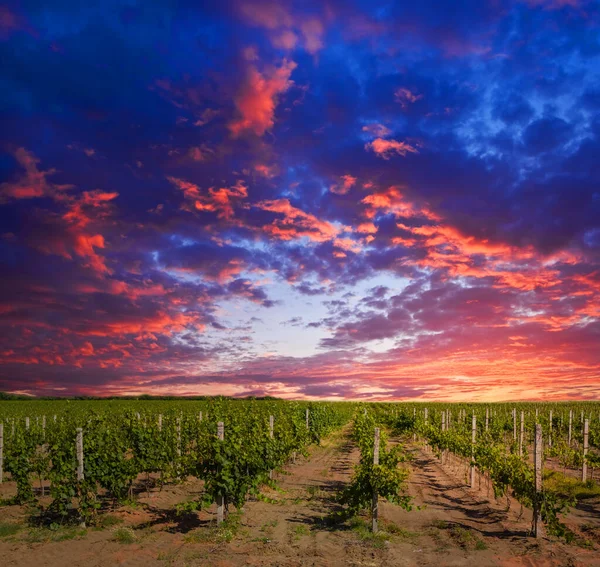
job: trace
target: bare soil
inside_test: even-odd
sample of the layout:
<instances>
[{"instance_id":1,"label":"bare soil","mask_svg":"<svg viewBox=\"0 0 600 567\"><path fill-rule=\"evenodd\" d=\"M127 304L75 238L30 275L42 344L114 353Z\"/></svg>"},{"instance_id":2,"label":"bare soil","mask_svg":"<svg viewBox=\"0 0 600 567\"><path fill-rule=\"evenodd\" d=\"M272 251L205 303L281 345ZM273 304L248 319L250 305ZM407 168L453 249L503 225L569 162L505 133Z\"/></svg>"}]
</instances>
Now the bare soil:
<instances>
[{"instance_id":1,"label":"bare soil","mask_svg":"<svg viewBox=\"0 0 600 567\"><path fill-rule=\"evenodd\" d=\"M28 510L13 505L0 509L0 523L15 522L22 527L16 534L0 537L0 565L8 567L109 566L199 565L223 567L252 566L429 566L600 566L599 542L590 536L586 547L544 538L536 540L529 535L532 513L511 500L508 511L506 498L496 501L483 480L480 489L472 490L465 485L465 464L450 458L442 466L437 457L416 444L408 445L414 455L408 489L419 509L408 512L386 502L380 504L381 535L373 538L368 531L369 518L339 524L328 522L327 518L339 508L334 495L349 481L360 454L350 441L346 429L325 440L321 446L312 448L308 459L301 458L276 475L278 490L264 489L266 500L249 500L236 521L234 515L224 528L215 530L215 509L178 517L173 511L175 504L199 497L203 484L194 478L175 485L140 492L137 506L121 507L109 514L119 524L102 529L40 530L26 525ZM600 517L593 510L584 517L569 514L568 525L579 532L592 526L586 537L600 532ZM5 497L16 491L12 482L2 485L1 494Z\"/></svg>"}]
</instances>

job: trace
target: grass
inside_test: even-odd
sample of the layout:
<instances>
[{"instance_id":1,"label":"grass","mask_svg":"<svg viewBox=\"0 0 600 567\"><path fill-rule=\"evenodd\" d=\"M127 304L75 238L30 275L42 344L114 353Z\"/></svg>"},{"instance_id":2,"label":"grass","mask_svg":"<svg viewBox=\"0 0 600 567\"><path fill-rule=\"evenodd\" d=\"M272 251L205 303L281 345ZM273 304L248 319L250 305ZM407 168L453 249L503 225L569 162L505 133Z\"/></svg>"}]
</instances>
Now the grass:
<instances>
[{"instance_id":1,"label":"grass","mask_svg":"<svg viewBox=\"0 0 600 567\"><path fill-rule=\"evenodd\" d=\"M268 522L267 522L261 526L260 531L263 532L272 532L272 529L276 527L278 524L278 520L272 520Z\"/></svg>"},{"instance_id":2,"label":"grass","mask_svg":"<svg viewBox=\"0 0 600 567\"><path fill-rule=\"evenodd\" d=\"M356 517L351 519L350 524L351 528L363 542L371 545L375 548L380 549L384 548L386 543L390 540L391 536L385 531L380 529L378 532L374 533L371 530L371 524L363 519Z\"/></svg>"},{"instance_id":3,"label":"grass","mask_svg":"<svg viewBox=\"0 0 600 567\"><path fill-rule=\"evenodd\" d=\"M306 525L302 524L298 524L290 528L290 533L292 541L297 541L301 539L301 537L309 535L310 531Z\"/></svg>"},{"instance_id":4,"label":"grass","mask_svg":"<svg viewBox=\"0 0 600 567\"><path fill-rule=\"evenodd\" d=\"M38 543L57 542L71 540L80 538L86 535L87 531L84 529L77 527L64 527L52 524L50 528L42 527L33 528L28 531L25 539L29 543Z\"/></svg>"},{"instance_id":5,"label":"grass","mask_svg":"<svg viewBox=\"0 0 600 567\"><path fill-rule=\"evenodd\" d=\"M575 478L567 476L560 472L548 470L544 472L544 487L564 497L575 498L579 501L590 498L600 497L600 483L590 480L583 482Z\"/></svg>"},{"instance_id":6,"label":"grass","mask_svg":"<svg viewBox=\"0 0 600 567\"><path fill-rule=\"evenodd\" d=\"M109 514L105 514L98 517L98 519L94 527L95 530L101 530L114 527L122 523L123 519L113 515Z\"/></svg>"},{"instance_id":7,"label":"grass","mask_svg":"<svg viewBox=\"0 0 600 567\"><path fill-rule=\"evenodd\" d=\"M391 535L396 536L400 538L405 540L412 539L419 537L419 534L406 529L399 526L393 522L389 521L384 521L382 524L385 531Z\"/></svg>"},{"instance_id":8,"label":"grass","mask_svg":"<svg viewBox=\"0 0 600 567\"><path fill-rule=\"evenodd\" d=\"M126 527L118 527L113 530L113 540L118 542L122 544L131 544L137 542L137 537L133 529Z\"/></svg>"},{"instance_id":9,"label":"grass","mask_svg":"<svg viewBox=\"0 0 600 567\"><path fill-rule=\"evenodd\" d=\"M229 543L237 536L240 531L241 525L241 513L230 513L226 519L218 526L214 525L207 529L199 529L189 533L184 538L185 543Z\"/></svg>"},{"instance_id":10,"label":"grass","mask_svg":"<svg viewBox=\"0 0 600 567\"><path fill-rule=\"evenodd\" d=\"M22 528L22 526L16 523L12 522L0 522L0 537L6 537L14 535L19 532Z\"/></svg>"},{"instance_id":11,"label":"grass","mask_svg":"<svg viewBox=\"0 0 600 567\"><path fill-rule=\"evenodd\" d=\"M487 544L475 533L471 530L458 525L441 520L434 520L431 525L435 528L446 531L451 539L453 541L462 548L466 550L468 549L483 550L487 549Z\"/></svg>"}]
</instances>

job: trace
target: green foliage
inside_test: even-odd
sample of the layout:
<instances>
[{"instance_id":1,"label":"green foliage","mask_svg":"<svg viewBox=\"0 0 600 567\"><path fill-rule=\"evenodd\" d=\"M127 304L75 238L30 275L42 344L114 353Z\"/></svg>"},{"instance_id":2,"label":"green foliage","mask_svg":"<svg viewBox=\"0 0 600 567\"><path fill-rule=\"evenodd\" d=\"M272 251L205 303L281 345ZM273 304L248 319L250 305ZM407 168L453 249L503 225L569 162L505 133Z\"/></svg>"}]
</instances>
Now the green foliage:
<instances>
[{"instance_id":1,"label":"green foliage","mask_svg":"<svg viewBox=\"0 0 600 567\"><path fill-rule=\"evenodd\" d=\"M168 482L179 482L192 475L204 480L205 490L199 502L182 504L181 513L210 505L222 496L227 506L242 507L248 494L258 495L262 484L274 485L269 472L281 467L291 458L292 453L303 454L310 443L319 442L323 436L347 422L351 415L353 404L331 404L249 400L245 402L216 398L200 403L183 403L146 401L87 402L2 402L15 413L15 422L5 420L5 468L17 485L16 503L35 503L34 478L50 480L52 503L41 512L47 522L63 523L74 521L93 525L98 522L98 512L107 497L115 502L133 502L135 481L140 476L159 475L159 485ZM83 428L84 479L77 480L76 432L77 427ZM218 421L225 422L225 437L221 442L216 435ZM269 430L269 415L274 417L273 438ZM25 418L30 415L30 428L25 428ZM35 415L31 408L42 409L44 413ZM57 419L42 418L57 413ZM306 421L306 408L309 412L308 428Z\"/></svg>"},{"instance_id":2,"label":"green foliage","mask_svg":"<svg viewBox=\"0 0 600 567\"><path fill-rule=\"evenodd\" d=\"M386 446L386 438L384 430L380 432L379 458L379 464L373 464L374 456L374 440L375 422L372 415L359 411L354 421L353 438L361 450L360 462L356 467L351 481L345 488L340 497L340 502L346 506L347 515L355 516L370 508L375 493L391 502L399 505L408 510L412 510L411 499L405 492L408 475L407 470L398 467L399 463L406 461L402 446L398 445L388 450Z\"/></svg>"}]
</instances>

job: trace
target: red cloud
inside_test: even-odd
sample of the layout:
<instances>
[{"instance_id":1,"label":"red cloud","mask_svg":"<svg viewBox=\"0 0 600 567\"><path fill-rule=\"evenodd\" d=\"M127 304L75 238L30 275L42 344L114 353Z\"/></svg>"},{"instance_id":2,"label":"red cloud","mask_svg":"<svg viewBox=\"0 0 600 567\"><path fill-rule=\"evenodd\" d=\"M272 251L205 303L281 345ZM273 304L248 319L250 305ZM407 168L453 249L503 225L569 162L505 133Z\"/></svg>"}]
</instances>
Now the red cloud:
<instances>
[{"instance_id":1,"label":"red cloud","mask_svg":"<svg viewBox=\"0 0 600 567\"><path fill-rule=\"evenodd\" d=\"M249 64L246 71L246 78L239 92L234 101L240 117L230 123L229 128L233 135L237 136L248 130L254 132L257 136L261 136L274 125L274 115L278 96L288 90L292 83L290 77L297 64L292 61L284 60L280 68L270 67L262 74L254 65Z\"/></svg>"},{"instance_id":2,"label":"red cloud","mask_svg":"<svg viewBox=\"0 0 600 567\"><path fill-rule=\"evenodd\" d=\"M68 259L72 259L72 252L85 260L83 265L99 273L111 274L110 269L106 266L105 259L97 253L96 249L105 249L105 240L103 236L88 228L90 224L96 225L107 218L109 214L109 203L117 197L118 193L107 193L99 191L83 192L80 198L67 198L68 211L61 216L61 227L54 233L54 238L39 242L37 246L43 252L62 256Z\"/></svg>"},{"instance_id":3,"label":"red cloud","mask_svg":"<svg viewBox=\"0 0 600 567\"><path fill-rule=\"evenodd\" d=\"M400 142L393 139L389 140L378 138L370 142L365 145L365 149L372 150L375 154L384 159L389 159L392 154L397 154L405 157L407 153L419 153L416 148L405 142Z\"/></svg>"},{"instance_id":4,"label":"red cloud","mask_svg":"<svg viewBox=\"0 0 600 567\"><path fill-rule=\"evenodd\" d=\"M280 240L290 240L298 238L306 237L316 242L325 242L333 239L339 234L340 230L327 221L323 221L312 215L292 206L287 198L259 202L255 206L263 210L283 215L283 218L274 220L271 224L263 226L263 230L268 234Z\"/></svg>"},{"instance_id":5,"label":"red cloud","mask_svg":"<svg viewBox=\"0 0 600 567\"><path fill-rule=\"evenodd\" d=\"M19 148L15 151L14 156L17 161L25 171L23 175L14 182L5 182L0 185L0 203L5 202L11 199L28 199L37 198L45 196L52 196L56 193L74 187L71 185L58 185L50 182L45 178L57 172L54 168L44 171L39 171L38 166L40 160L30 152L23 148Z\"/></svg>"},{"instance_id":6,"label":"red cloud","mask_svg":"<svg viewBox=\"0 0 600 567\"><path fill-rule=\"evenodd\" d=\"M218 218L229 220L234 217L234 204L240 199L248 197L247 188L240 179L235 186L228 188L210 188L207 195L202 195L198 186L190 182L174 177L168 177L167 179L181 190L183 191L186 202L182 208L190 211L194 209L201 211L216 212Z\"/></svg>"}]
</instances>

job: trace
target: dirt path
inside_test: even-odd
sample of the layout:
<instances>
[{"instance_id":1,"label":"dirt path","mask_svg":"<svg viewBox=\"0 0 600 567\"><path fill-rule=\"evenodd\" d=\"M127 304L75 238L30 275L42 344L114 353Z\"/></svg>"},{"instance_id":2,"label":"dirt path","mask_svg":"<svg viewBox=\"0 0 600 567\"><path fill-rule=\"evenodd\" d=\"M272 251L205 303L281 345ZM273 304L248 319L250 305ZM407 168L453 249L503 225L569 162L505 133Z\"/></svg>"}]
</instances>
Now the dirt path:
<instances>
[{"instance_id":1,"label":"dirt path","mask_svg":"<svg viewBox=\"0 0 600 567\"><path fill-rule=\"evenodd\" d=\"M422 536L415 538L419 545L413 551L414 565L459 565L476 564L480 567L491 565L507 566L512 565L582 565L600 565L596 552L571 545L543 540L539 542L528 536L531 523L531 511L525 509L522 514L518 503L511 501L511 508L506 511L506 498L498 501L492 496L488 497L486 483L482 482L481 489L471 490L465 483L465 465L449 458L442 466L436 456L414 447L415 458L412 464L409 491L414 498L415 504L426 507L419 511L406 512L388 504L383 505L383 515L399 525L410 525L410 530Z\"/></svg>"},{"instance_id":2,"label":"dirt path","mask_svg":"<svg viewBox=\"0 0 600 567\"><path fill-rule=\"evenodd\" d=\"M0 537L0 554L3 566L59 567L68 563L71 567L197 565L224 567L253 566L303 567L308 566L464 566L579 566L600 565L594 551L543 541L539 543L526 535L530 522L530 511L518 519L518 505L506 513L505 503L487 499L485 489L473 492L464 486L463 469L448 464L441 466L436 457L414 446L415 458L411 466L409 492L423 509L407 512L386 502L381 503L380 523L384 531L376 538L369 533L367 518L341 524L326 522L327 517L338 509L334 496L349 480L360 453L348 439L348 428L324 441L322 446L311 448L309 459L300 458L277 475L278 490L264 490L266 499L248 501L241 515L232 517L222 529L214 529L214 509L178 518L172 511L175 504L198 496L201 484L194 479L150 493L150 498L141 493L138 506L121 508L110 515L119 525L99 530L59 532L48 541L48 529L42 534L26 527L13 536ZM1 510L15 520L26 513L22 508L10 507ZM116 536L125 525L132 541Z\"/></svg>"}]
</instances>

